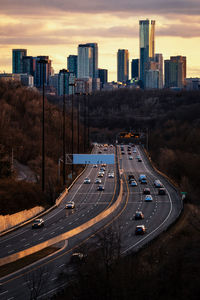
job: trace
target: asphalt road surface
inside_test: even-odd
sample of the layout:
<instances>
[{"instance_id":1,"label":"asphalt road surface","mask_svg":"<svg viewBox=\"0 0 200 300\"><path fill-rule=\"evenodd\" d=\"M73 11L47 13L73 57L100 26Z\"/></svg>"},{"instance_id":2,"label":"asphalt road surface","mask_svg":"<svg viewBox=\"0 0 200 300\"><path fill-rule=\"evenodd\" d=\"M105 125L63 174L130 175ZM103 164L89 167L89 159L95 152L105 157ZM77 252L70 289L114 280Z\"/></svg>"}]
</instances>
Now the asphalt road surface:
<instances>
[{"instance_id":1,"label":"asphalt road surface","mask_svg":"<svg viewBox=\"0 0 200 300\"><path fill-rule=\"evenodd\" d=\"M145 155L141 147L135 147L136 153L131 149L132 160L130 160L127 151L127 146L124 146L125 154L120 156L123 173L123 200L120 206L115 213L96 225L69 239L67 247L60 252L49 257L33 265L1 279L0 294L0 299L29 299L34 276L39 277L40 274L44 281L43 288L40 292L38 299L45 299L53 294L63 286L57 279L58 274L65 269L66 262L70 259L72 252L76 251L76 247L86 240L96 238L92 235L106 224L114 224L114 228L120 231L121 241L121 254L125 255L130 252L136 250L143 245L147 243L164 230L176 219L180 212L182 207L180 196L174 187L163 177L154 171L151 165ZM104 210L116 200L116 194L117 178L108 178L108 173L111 169L116 171L116 166L107 166L105 174L102 181L105 187L105 191L101 192L97 191L97 186L94 182L100 169L89 166L73 187L59 208L44 217L45 223L45 227L37 230L31 230L30 224L1 238L0 243L0 256L3 257L19 251L46 240L80 225L97 215ZM154 187L154 179L159 179L167 191L166 195L158 196L158 189ZM143 235L135 236L135 226L141 224L145 225L148 231ZM149 187L154 201L148 203L144 201L145 196L143 192L144 187ZM127 175L133 173L138 184L136 187L130 186L127 180ZM74 210L65 210L65 203L70 200L75 201L76 206ZM139 210L144 213L144 219L136 221L134 218L135 212ZM147 185L140 184L138 179L140 174L145 174L147 177ZM83 183L85 177L92 179L90 184ZM136 158L139 154L143 162L138 162ZM108 153L112 153L114 149L110 148ZM120 147L118 151L120 154Z\"/></svg>"}]
</instances>

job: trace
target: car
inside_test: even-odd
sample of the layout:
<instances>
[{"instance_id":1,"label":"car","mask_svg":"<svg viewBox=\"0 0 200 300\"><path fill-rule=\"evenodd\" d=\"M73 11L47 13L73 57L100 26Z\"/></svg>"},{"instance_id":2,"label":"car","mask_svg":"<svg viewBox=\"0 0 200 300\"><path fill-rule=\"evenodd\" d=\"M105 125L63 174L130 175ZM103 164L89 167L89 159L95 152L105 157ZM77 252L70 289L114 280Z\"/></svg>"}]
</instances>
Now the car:
<instances>
[{"instance_id":1,"label":"car","mask_svg":"<svg viewBox=\"0 0 200 300\"><path fill-rule=\"evenodd\" d=\"M66 205L65 208L68 209L73 209L75 207L75 203L73 201L69 201Z\"/></svg>"},{"instance_id":2,"label":"car","mask_svg":"<svg viewBox=\"0 0 200 300\"><path fill-rule=\"evenodd\" d=\"M44 226L44 221L41 217L40 219L35 219L32 224L32 228L34 229L35 228L40 228Z\"/></svg>"},{"instance_id":3,"label":"car","mask_svg":"<svg viewBox=\"0 0 200 300\"><path fill-rule=\"evenodd\" d=\"M108 151L108 149L106 148L104 148L104 151Z\"/></svg>"},{"instance_id":4,"label":"car","mask_svg":"<svg viewBox=\"0 0 200 300\"><path fill-rule=\"evenodd\" d=\"M114 173L108 173L108 178L114 178Z\"/></svg>"},{"instance_id":5,"label":"car","mask_svg":"<svg viewBox=\"0 0 200 300\"><path fill-rule=\"evenodd\" d=\"M157 188L162 188L163 186L161 182L159 181L161 180L156 179L154 182L154 186Z\"/></svg>"},{"instance_id":6,"label":"car","mask_svg":"<svg viewBox=\"0 0 200 300\"><path fill-rule=\"evenodd\" d=\"M145 234L146 230L146 229L145 225L137 225L135 230L135 234L137 235L141 235Z\"/></svg>"},{"instance_id":7,"label":"car","mask_svg":"<svg viewBox=\"0 0 200 300\"><path fill-rule=\"evenodd\" d=\"M142 159L140 158L138 158L138 162L142 162Z\"/></svg>"},{"instance_id":8,"label":"car","mask_svg":"<svg viewBox=\"0 0 200 300\"><path fill-rule=\"evenodd\" d=\"M136 149L133 149L133 153L136 153L137 152Z\"/></svg>"},{"instance_id":9,"label":"car","mask_svg":"<svg viewBox=\"0 0 200 300\"><path fill-rule=\"evenodd\" d=\"M129 156L129 160L133 160L133 156Z\"/></svg>"},{"instance_id":10,"label":"car","mask_svg":"<svg viewBox=\"0 0 200 300\"><path fill-rule=\"evenodd\" d=\"M93 168L97 168L98 166L99 165L95 164L94 163Z\"/></svg>"},{"instance_id":11,"label":"car","mask_svg":"<svg viewBox=\"0 0 200 300\"><path fill-rule=\"evenodd\" d=\"M124 155L126 153L123 151L121 151L121 154Z\"/></svg>"},{"instance_id":12,"label":"car","mask_svg":"<svg viewBox=\"0 0 200 300\"><path fill-rule=\"evenodd\" d=\"M139 179L140 183L142 180L142 179L146 179L146 175L144 174L140 174Z\"/></svg>"},{"instance_id":13,"label":"car","mask_svg":"<svg viewBox=\"0 0 200 300\"><path fill-rule=\"evenodd\" d=\"M100 154L102 154L102 151L100 150L97 152Z\"/></svg>"},{"instance_id":14,"label":"car","mask_svg":"<svg viewBox=\"0 0 200 300\"><path fill-rule=\"evenodd\" d=\"M105 171L106 170L105 167L101 167L100 170L101 171Z\"/></svg>"},{"instance_id":15,"label":"car","mask_svg":"<svg viewBox=\"0 0 200 300\"><path fill-rule=\"evenodd\" d=\"M165 188L159 188L158 193L158 195L166 195L166 191Z\"/></svg>"},{"instance_id":16,"label":"car","mask_svg":"<svg viewBox=\"0 0 200 300\"><path fill-rule=\"evenodd\" d=\"M142 179L141 179L140 183L143 184L147 184L147 180L144 178Z\"/></svg>"},{"instance_id":17,"label":"car","mask_svg":"<svg viewBox=\"0 0 200 300\"><path fill-rule=\"evenodd\" d=\"M101 183L101 179L100 178L96 178L95 183L96 184L100 184Z\"/></svg>"},{"instance_id":18,"label":"car","mask_svg":"<svg viewBox=\"0 0 200 300\"><path fill-rule=\"evenodd\" d=\"M133 186L137 186L137 182L135 180L131 180L130 185Z\"/></svg>"},{"instance_id":19,"label":"car","mask_svg":"<svg viewBox=\"0 0 200 300\"><path fill-rule=\"evenodd\" d=\"M84 180L84 184L90 184L91 180L89 178L85 178Z\"/></svg>"},{"instance_id":20,"label":"car","mask_svg":"<svg viewBox=\"0 0 200 300\"><path fill-rule=\"evenodd\" d=\"M138 155L137 154L136 159L139 159L141 157Z\"/></svg>"},{"instance_id":21,"label":"car","mask_svg":"<svg viewBox=\"0 0 200 300\"><path fill-rule=\"evenodd\" d=\"M97 189L99 191L103 191L104 190L104 186L103 185L99 185Z\"/></svg>"},{"instance_id":22,"label":"car","mask_svg":"<svg viewBox=\"0 0 200 300\"><path fill-rule=\"evenodd\" d=\"M149 188L144 188L143 193L143 194L148 195L152 194L151 193Z\"/></svg>"},{"instance_id":23,"label":"car","mask_svg":"<svg viewBox=\"0 0 200 300\"><path fill-rule=\"evenodd\" d=\"M70 259L70 263L75 264L73 263L77 264L75 263L81 263L85 261L86 257L87 256L80 252L76 252L72 254Z\"/></svg>"},{"instance_id":24,"label":"car","mask_svg":"<svg viewBox=\"0 0 200 300\"><path fill-rule=\"evenodd\" d=\"M103 177L104 176L104 172L102 171L101 170L98 174L98 177Z\"/></svg>"},{"instance_id":25,"label":"car","mask_svg":"<svg viewBox=\"0 0 200 300\"><path fill-rule=\"evenodd\" d=\"M152 202L153 200L152 196L150 195L146 195L145 200L145 202Z\"/></svg>"},{"instance_id":26,"label":"car","mask_svg":"<svg viewBox=\"0 0 200 300\"><path fill-rule=\"evenodd\" d=\"M145 219L144 218L144 214L140 211L136 211L135 216L134 215L135 220Z\"/></svg>"}]
</instances>

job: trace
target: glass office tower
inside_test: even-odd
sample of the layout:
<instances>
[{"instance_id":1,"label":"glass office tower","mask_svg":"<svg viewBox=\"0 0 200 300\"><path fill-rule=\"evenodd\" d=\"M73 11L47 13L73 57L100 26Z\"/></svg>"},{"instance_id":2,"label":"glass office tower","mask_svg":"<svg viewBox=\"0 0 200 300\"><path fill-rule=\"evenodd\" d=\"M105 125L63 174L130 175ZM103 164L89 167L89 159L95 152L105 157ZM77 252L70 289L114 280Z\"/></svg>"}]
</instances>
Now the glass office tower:
<instances>
[{"instance_id":1,"label":"glass office tower","mask_svg":"<svg viewBox=\"0 0 200 300\"><path fill-rule=\"evenodd\" d=\"M27 55L27 49L12 49L12 73L18 74L23 73L23 57Z\"/></svg>"},{"instance_id":2,"label":"glass office tower","mask_svg":"<svg viewBox=\"0 0 200 300\"><path fill-rule=\"evenodd\" d=\"M117 81L125 83L128 81L129 77L129 54L128 50L124 49L119 49L117 55Z\"/></svg>"},{"instance_id":3,"label":"glass office tower","mask_svg":"<svg viewBox=\"0 0 200 300\"><path fill-rule=\"evenodd\" d=\"M141 20L139 21L140 29L140 79L143 87L145 87L145 71L148 70L148 62L154 59L155 51L155 22L156 21L152 20L151 21L147 19L148 20Z\"/></svg>"}]
</instances>

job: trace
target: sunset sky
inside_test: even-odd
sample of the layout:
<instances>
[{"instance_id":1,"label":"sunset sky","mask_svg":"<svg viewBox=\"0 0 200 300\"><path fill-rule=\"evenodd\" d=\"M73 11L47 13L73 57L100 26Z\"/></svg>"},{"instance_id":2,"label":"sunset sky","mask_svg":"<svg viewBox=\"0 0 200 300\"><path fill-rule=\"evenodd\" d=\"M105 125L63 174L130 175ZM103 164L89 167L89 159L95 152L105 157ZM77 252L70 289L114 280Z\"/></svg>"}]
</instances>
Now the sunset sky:
<instances>
[{"instance_id":1,"label":"sunset sky","mask_svg":"<svg viewBox=\"0 0 200 300\"><path fill-rule=\"evenodd\" d=\"M89 0L0 0L0 72L12 72L12 48L24 48L28 50L28 55L34 56L41 55L47 55L52 59L55 72L67 67L67 56L71 54L77 54L77 47L79 43L93 42L97 42L99 47L99 67L108 69L109 73L109 81L116 80L117 62L117 49L129 49L130 60L139 57L139 20L148 18L156 21L156 53L162 53L165 59L175 55L183 55L187 57L187 77L200 77L200 0Z\"/></svg>"}]
</instances>

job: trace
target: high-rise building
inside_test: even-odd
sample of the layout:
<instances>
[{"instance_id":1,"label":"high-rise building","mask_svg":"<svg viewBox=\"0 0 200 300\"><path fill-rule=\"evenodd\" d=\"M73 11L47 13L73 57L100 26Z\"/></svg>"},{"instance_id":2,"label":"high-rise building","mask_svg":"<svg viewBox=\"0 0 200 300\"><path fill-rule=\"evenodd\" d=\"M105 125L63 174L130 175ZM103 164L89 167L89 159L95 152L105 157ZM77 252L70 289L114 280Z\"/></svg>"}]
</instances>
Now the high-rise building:
<instances>
[{"instance_id":1,"label":"high-rise building","mask_svg":"<svg viewBox=\"0 0 200 300\"><path fill-rule=\"evenodd\" d=\"M69 55L67 59L67 68L71 73L75 73L74 74L77 79L77 64L78 56L76 55Z\"/></svg>"},{"instance_id":2,"label":"high-rise building","mask_svg":"<svg viewBox=\"0 0 200 300\"><path fill-rule=\"evenodd\" d=\"M78 48L78 72L77 77L80 78L93 78L93 52L92 48L84 45L79 45Z\"/></svg>"},{"instance_id":3,"label":"high-rise building","mask_svg":"<svg viewBox=\"0 0 200 300\"><path fill-rule=\"evenodd\" d=\"M23 57L27 55L27 49L13 49L12 52L12 73L18 74L23 73Z\"/></svg>"},{"instance_id":4,"label":"high-rise building","mask_svg":"<svg viewBox=\"0 0 200 300\"><path fill-rule=\"evenodd\" d=\"M180 56L173 57L175 56L171 57L170 56L170 60L165 60L165 87L167 88L176 87L181 89L185 87L186 71L186 57Z\"/></svg>"},{"instance_id":5,"label":"high-rise building","mask_svg":"<svg viewBox=\"0 0 200 300\"><path fill-rule=\"evenodd\" d=\"M139 77L139 59L133 59L131 63L131 78L133 78L138 79Z\"/></svg>"},{"instance_id":6,"label":"high-rise building","mask_svg":"<svg viewBox=\"0 0 200 300\"><path fill-rule=\"evenodd\" d=\"M89 43L85 44L80 44L78 47L78 73L77 77L80 78L90 78L88 77L94 78L98 78L98 45L95 43Z\"/></svg>"},{"instance_id":7,"label":"high-rise building","mask_svg":"<svg viewBox=\"0 0 200 300\"><path fill-rule=\"evenodd\" d=\"M36 87L42 87L43 83L43 64L40 63L40 60L46 60L47 62L44 67L45 72L44 77L44 82L45 86L48 86L49 84L49 79L51 75L51 69L52 71L51 63L51 59L50 61L49 56L37 56L35 60L36 63L35 68L34 79L34 83Z\"/></svg>"},{"instance_id":8,"label":"high-rise building","mask_svg":"<svg viewBox=\"0 0 200 300\"><path fill-rule=\"evenodd\" d=\"M155 61L157 66L157 70L159 70L159 81L158 88L161 89L163 88L163 55L161 54L155 54Z\"/></svg>"},{"instance_id":9,"label":"high-rise building","mask_svg":"<svg viewBox=\"0 0 200 300\"><path fill-rule=\"evenodd\" d=\"M100 69L99 67L98 72L98 77L100 78L101 86L102 88L104 84L107 83L108 74L108 70L106 69Z\"/></svg>"},{"instance_id":10,"label":"high-rise building","mask_svg":"<svg viewBox=\"0 0 200 300\"><path fill-rule=\"evenodd\" d=\"M149 69L151 70L146 70L145 73L145 84L146 82L145 87L147 89L158 89L159 87L159 70L155 70Z\"/></svg>"},{"instance_id":11,"label":"high-rise building","mask_svg":"<svg viewBox=\"0 0 200 300\"><path fill-rule=\"evenodd\" d=\"M143 86L144 88L145 86L145 71L148 70L148 66L147 66L149 61L154 59L155 51L155 22L154 20L150 20L146 19L148 20L141 20L139 21L140 29L140 79Z\"/></svg>"},{"instance_id":12,"label":"high-rise building","mask_svg":"<svg viewBox=\"0 0 200 300\"><path fill-rule=\"evenodd\" d=\"M24 73L34 76L35 68L35 64L36 58L34 58L31 56L23 56L22 63L23 61L23 73Z\"/></svg>"},{"instance_id":13,"label":"high-rise building","mask_svg":"<svg viewBox=\"0 0 200 300\"><path fill-rule=\"evenodd\" d=\"M124 49L119 49L117 55L117 81L122 82L127 82L129 78L129 54L128 50Z\"/></svg>"}]
</instances>

